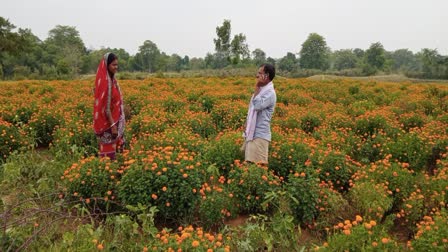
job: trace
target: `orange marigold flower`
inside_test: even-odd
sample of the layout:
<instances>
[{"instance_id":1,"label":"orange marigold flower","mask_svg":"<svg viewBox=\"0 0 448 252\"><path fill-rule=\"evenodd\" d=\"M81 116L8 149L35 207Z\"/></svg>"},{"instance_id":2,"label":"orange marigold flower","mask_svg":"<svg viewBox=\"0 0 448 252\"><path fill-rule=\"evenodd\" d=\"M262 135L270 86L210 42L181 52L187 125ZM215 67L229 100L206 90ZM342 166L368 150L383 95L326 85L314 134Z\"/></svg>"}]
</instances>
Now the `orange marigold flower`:
<instances>
[{"instance_id":1,"label":"orange marigold flower","mask_svg":"<svg viewBox=\"0 0 448 252\"><path fill-rule=\"evenodd\" d=\"M195 240L192 242L192 247L198 247L200 245L199 241Z\"/></svg>"}]
</instances>

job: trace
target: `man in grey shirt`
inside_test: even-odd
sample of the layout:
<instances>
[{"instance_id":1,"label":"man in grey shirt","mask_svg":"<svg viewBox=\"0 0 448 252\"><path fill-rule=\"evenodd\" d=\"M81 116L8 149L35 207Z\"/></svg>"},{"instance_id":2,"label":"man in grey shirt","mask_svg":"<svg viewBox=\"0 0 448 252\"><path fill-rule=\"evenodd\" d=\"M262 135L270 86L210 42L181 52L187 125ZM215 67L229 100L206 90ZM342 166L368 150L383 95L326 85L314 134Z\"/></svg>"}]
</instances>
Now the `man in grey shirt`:
<instances>
[{"instance_id":1,"label":"man in grey shirt","mask_svg":"<svg viewBox=\"0 0 448 252\"><path fill-rule=\"evenodd\" d=\"M244 147L245 155L245 160L251 162L268 164L268 154L269 144L271 140L271 121L276 102L276 94L272 80L275 78L275 67L270 64L264 64L260 66L257 75L257 81L254 93L251 99L246 120L246 128L244 133L245 141Z\"/></svg>"}]
</instances>

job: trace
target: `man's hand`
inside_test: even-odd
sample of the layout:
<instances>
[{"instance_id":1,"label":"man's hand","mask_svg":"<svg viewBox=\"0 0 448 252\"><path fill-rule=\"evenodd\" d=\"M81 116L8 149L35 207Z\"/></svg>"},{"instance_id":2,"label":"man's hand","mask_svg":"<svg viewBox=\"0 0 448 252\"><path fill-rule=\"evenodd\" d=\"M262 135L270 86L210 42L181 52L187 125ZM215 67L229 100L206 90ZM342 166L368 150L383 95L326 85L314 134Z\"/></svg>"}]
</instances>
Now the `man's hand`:
<instances>
[{"instance_id":1,"label":"man's hand","mask_svg":"<svg viewBox=\"0 0 448 252\"><path fill-rule=\"evenodd\" d=\"M255 85L254 97L258 95L260 93L261 87L262 86L259 86L258 82L256 86Z\"/></svg>"}]
</instances>

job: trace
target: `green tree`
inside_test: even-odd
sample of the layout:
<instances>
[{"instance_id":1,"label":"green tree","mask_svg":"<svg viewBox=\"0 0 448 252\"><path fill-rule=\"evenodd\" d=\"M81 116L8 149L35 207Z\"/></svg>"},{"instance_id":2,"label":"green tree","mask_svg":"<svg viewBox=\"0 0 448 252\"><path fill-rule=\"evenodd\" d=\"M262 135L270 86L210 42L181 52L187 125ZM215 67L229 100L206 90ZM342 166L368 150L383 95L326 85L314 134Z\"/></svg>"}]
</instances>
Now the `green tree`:
<instances>
[{"instance_id":1,"label":"green tree","mask_svg":"<svg viewBox=\"0 0 448 252\"><path fill-rule=\"evenodd\" d=\"M276 66L277 61L273 58L272 57L268 57L266 60L266 62L274 66Z\"/></svg>"},{"instance_id":2,"label":"green tree","mask_svg":"<svg viewBox=\"0 0 448 252\"><path fill-rule=\"evenodd\" d=\"M242 33L235 35L231 41L231 25L230 20L224 20L222 26L216 27L217 38L214 39L215 49L215 54L208 54L205 58L206 64L208 68L221 68L226 66L230 63L237 64L241 62L250 58L250 52L247 45L246 40L246 36Z\"/></svg>"},{"instance_id":3,"label":"green tree","mask_svg":"<svg viewBox=\"0 0 448 252\"><path fill-rule=\"evenodd\" d=\"M27 37L31 32L27 29L21 29L17 32L12 32L16 27L7 20L0 16L0 53L8 53L16 55L24 50L28 49L29 44L28 43Z\"/></svg>"},{"instance_id":4,"label":"green tree","mask_svg":"<svg viewBox=\"0 0 448 252\"><path fill-rule=\"evenodd\" d=\"M46 46L45 47L47 51L49 58L50 64L63 66L64 70L62 72L66 73L66 64L70 70L66 75L77 74L81 72L83 61L83 57L86 53L85 46L78 32L75 27L58 25L56 27L49 31L49 35L45 42Z\"/></svg>"},{"instance_id":5,"label":"green tree","mask_svg":"<svg viewBox=\"0 0 448 252\"><path fill-rule=\"evenodd\" d=\"M182 70L186 70L190 69L190 59L188 55L185 55L181 62L181 68Z\"/></svg>"},{"instance_id":6,"label":"green tree","mask_svg":"<svg viewBox=\"0 0 448 252\"><path fill-rule=\"evenodd\" d=\"M235 35L231 43L231 49L230 47L231 56L231 60L233 64L238 64L242 59L246 59L250 57L250 52L248 46L246 42L246 37L244 34L240 33L240 34Z\"/></svg>"},{"instance_id":7,"label":"green tree","mask_svg":"<svg viewBox=\"0 0 448 252\"><path fill-rule=\"evenodd\" d=\"M260 49L258 48L252 52L253 60L254 64L257 66L258 66L266 62L266 53Z\"/></svg>"},{"instance_id":8,"label":"green tree","mask_svg":"<svg viewBox=\"0 0 448 252\"><path fill-rule=\"evenodd\" d=\"M305 69L316 69L325 70L329 68L329 54L330 50L327 46L325 39L317 33L311 33L308 37L306 41L302 45L302 47L299 53L300 56L299 61L301 67Z\"/></svg>"},{"instance_id":9,"label":"green tree","mask_svg":"<svg viewBox=\"0 0 448 252\"><path fill-rule=\"evenodd\" d=\"M285 56L279 60L278 65L279 70L290 72L297 70L298 66L298 59L297 61L296 56L294 53L288 52L286 56Z\"/></svg>"},{"instance_id":10,"label":"green tree","mask_svg":"<svg viewBox=\"0 0 448 252\"><path fill-rule=\"evenodd\" d=\"M363 59L364 57L365 51L359 48L355 48L354 50L353 48L353 53L355 54L358 59Z\"/></svg>"},{"instance_id":11,"label":"green tree","mask_svg":"<svg viewBox=\"0 0 448 252\"><path fill-rule=\"evenodd\" d=\"M337 70L350 69L355 68L358 64L358 58L352 49L342 49L344 50L339 50L334 52L333 54L334 60L334 65L333 67Z\"/></svg>"},{"instance_id":12,"label":"green tree","mask_svg":"<svg viewBox=\"0 0 448 252\"><path fill-rule=\"evenodd\" d=\"M391 53L392 64L391 67L393 71L403 72L416 71L419 69L418 59L415 54L411 51L407 49L398 49Z\"/></svg>"},{"instance_id":13,"label":"green tree","mask_svg":"<svg viewBox=\"0 0 448 252\"><path fill-rule=\"evenodd\" d=\"M13 31L16 27L11 23L7 20L0 16L0 78L6 77L10 77L14 74L14 69L18 70L19 68L20 62L25 63L29 61L24 55L30 52L33 46L34 39L38 38L33 35L29 29L21 29L19 28L17 32ZM25 73L31 72L30 67L26 66L20 68L20 72ZM37 64L33 64L34 66Z\"/></svg>"},{"instance_id":14,"label":"green tree","mask_svg":"<svg viewBox=\"0 0 448 252\"><path fill-rule=\"evenodd\" d=\"M215 47L215 51L218 53L222 53L226 56L228 57L230 52L231 40L230 42L231 34L231 25L230 20L224 20L222 26L220 26L216 27L216 33L218 37L214 39Z\"/></svg>"},{"instance_id":15,"label":"green tree","mask_svg":"<svg viewBox=\"0 0 448 252\"><path fill-rule=\"evenodd\" d=\"M172 54L169 58L167 64L167 69L168 71L172 71L179 72L182 68L182 60L184 60L180 56L176 54Z\"/></svg>"},{"instance_id":16,"label":"green tree","mask_svg":"<svg viewBox=\"0 0 448 252\"><path fill-rule=\"evenodd\" d=\"M154 72L158 70L158 65L160 65L159 59L161 55L161 54L156 44L149 40L146 40L139 48L139 52L135 55L134 60L134 66L136 70L143 71Z\"/></svg>"},{"instance_id":17,"label":"green tree","mask_svg":"<svg viewBox=\"0 0 448 252\"><path fill-rule=\"evenodd\" d=\"M436 49L432 49L424 48L417 54L420 60L422 65L422 70L423 76L421 76L425 78L448 79L448 60L446 56L440 55Z\"/></svg>"},{"instance_id":18,"label":"green tree","mask_svg":"<svg viewBox=\"0 0 448 252\"><path fill-rule=\"evenodd\" d=\"M204 69L206 68L206 64L204 59L200 58L197 58L195 57L189 60L189 65L191 70L197 70Z\"/></svg>"},{"instance_id":19,"label":"green tree","mask_svg":"<svg viewBox=\"0 0 448 252\"><path fill-rule=\"evenodd\" d=\"M369 75L371 74L375 74L375 73L384 69L386 61L385 50L380 42L378 42L371 44L371 46L366 51L364 56L364 60L365 64L363 68L363 72Z\"/></svg>"}]
</instances>

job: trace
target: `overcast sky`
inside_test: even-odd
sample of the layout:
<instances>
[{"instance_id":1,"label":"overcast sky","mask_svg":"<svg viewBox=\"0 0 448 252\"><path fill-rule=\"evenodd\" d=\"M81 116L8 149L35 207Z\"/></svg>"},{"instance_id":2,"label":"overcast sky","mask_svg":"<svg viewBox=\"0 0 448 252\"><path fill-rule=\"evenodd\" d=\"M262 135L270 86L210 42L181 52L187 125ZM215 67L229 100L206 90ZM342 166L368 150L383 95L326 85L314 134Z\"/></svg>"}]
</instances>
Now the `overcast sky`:
<instances>
[{"instance_id":1,"label":"overcast sky","mask_svg":"<svg viewBox=\"0 0 448 252\"><path fill-rule=\"evenodd\" d=\"M203 57L209 52L214 52L213 40L216 36L216 27L222 25L224 19L231 20L232 36L239 33L245 34L250 51L260 47L268 56L276 58L283 57L288 52L299 53L302 44L310 33L317 33L325 38L328 46L333 50L353 48L367 49L372 43L381 42L386 50L391 51L404 48L417 52L424 48L437 49L440 54L448 55L448 0L316 0L312 1L292 0L228 0L222 1L206 0L39 0L0 0L0 15L19 28L28 28L42 40L46 39L49 31L57 25L75 26L87 48L98 49L102 47L123 48L132 55L136 53L145 40L150 40L157 44L160 50L170 55L176 53L182 56Z\"/></svg>"}]
</instances>

